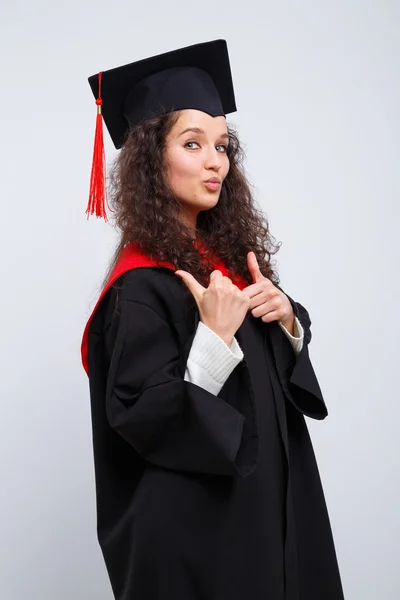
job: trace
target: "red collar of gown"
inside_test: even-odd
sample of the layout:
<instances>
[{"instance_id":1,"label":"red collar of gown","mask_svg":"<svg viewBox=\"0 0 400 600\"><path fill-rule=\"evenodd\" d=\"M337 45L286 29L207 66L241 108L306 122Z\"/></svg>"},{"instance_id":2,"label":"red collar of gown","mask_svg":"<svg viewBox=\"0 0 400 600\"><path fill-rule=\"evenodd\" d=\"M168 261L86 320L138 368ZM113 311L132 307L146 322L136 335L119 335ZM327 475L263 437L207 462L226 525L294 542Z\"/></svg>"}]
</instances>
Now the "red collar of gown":
<instances>
[{"instance_id":1,"label":"red collar of gown","mask_svg":"<svg viewBox=\"0 0 400 600\"><path fill-rule=\"evenodd\" d=\"M123 249L115 266L106 284L103 289L93 310L86 324L83 335L81 345L81 354L83 367L88 375L88 336L89 328L95 313L101 301L108 290L115 282L116 280L129 270L141 267L164 267L176 271L175 266L171 263L167 261L158 261L151 258L141 250L135 242L131 242ZM220 270L224 276L229 276L239 289L243 289L250 284L240 276L234 275L219 258L213 255L212 260L215 269ZM197 239L194 243L200 253L204 252L206 248L205 244Z\"/></svg>"}]
</instances>

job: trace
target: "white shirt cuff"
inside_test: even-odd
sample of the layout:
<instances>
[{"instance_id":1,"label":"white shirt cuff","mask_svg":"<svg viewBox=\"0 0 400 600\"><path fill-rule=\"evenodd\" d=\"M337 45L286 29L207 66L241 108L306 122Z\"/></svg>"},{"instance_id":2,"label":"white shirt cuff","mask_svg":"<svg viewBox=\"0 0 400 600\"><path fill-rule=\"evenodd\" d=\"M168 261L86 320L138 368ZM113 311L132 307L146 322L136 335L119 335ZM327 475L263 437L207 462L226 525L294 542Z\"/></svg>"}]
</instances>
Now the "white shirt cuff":
<instances>
[{"instance_id":1,"label":"white shirt cuff","mask_svg":"<svg viewBox=\"0 0 400 600\"><path fill-rule=\"evenodd\" d=\"M294 325L294 335L291 335L289 331L283 325L280 321L278 321L279 325L286 335L291 344L296 355L298 355L302 349L304 341L304 331L299 319L295 316Z\"/></svg>"},{"instance_id":2,"label":"white shirt cuff","mask_svg":"<svg viewBox=\"0 0 400 600\"><path fill-rule=\"evenodd\" d=\"M197 330L193 340L186 367L184 379L202 387L215 395L217 395L234 368L242 361L244 355L235 337L229 346L212 330L205 325L202 321L199 321Z\"/></svg>"}]
</instances>

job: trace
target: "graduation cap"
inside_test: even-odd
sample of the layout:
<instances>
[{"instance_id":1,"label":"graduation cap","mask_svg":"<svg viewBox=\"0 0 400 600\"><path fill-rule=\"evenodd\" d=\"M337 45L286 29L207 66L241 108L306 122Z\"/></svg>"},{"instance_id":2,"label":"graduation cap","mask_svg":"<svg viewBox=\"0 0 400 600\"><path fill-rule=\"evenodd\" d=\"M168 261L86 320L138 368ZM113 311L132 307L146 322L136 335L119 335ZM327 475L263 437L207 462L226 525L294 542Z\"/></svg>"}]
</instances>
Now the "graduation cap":
<instances>
[{"instance_id":1,"label":"graduation cap","mask_svg":"<svg viewBox=\"0 0 400 600\"><path fill-rule=\"evenodd\" d=\"M94 214L107 220L104 204L106 195L105 178L105 158L103 138L103 118L116 149L121 148L130 129L146 119L159 115L182 109L195 109L203 111L213 116L223 116L236 111L233 85L226 40L221 39L193 45L137 61L126 65L93 75L87 79L96 99L97 111L96 127L88 206L86 211L87 215Z\"/></svg>"}]
</instances>

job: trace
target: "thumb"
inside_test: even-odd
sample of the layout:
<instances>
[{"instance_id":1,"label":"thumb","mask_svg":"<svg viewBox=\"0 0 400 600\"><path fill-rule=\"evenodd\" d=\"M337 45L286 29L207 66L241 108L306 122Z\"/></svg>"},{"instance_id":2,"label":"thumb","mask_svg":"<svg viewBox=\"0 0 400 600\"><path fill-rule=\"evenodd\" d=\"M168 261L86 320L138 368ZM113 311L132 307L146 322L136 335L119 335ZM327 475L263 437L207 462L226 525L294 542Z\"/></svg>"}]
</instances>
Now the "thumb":
<instances>
[{"instance_id":1,"label":"thumb","mask_svg":"<svg viewBox=\"0 0 400 600\"><path fill-rule=\"evenodd\" d=\"M253 283L255 283L259 281L264 278L259 268L258 262L256 256L254 252L250 252L247 254L247 258L248 268L250 273L253 279Z\"/></svg>"},{"instance_id":2,"label":"thumb","mask_svg":"<svg viewBox=\"0 0 400 600\"><path fill-rule=\"evenodd\" d=\"M191 274L183 270L176 270L174 273L182 279L194 297L196 301L200 300L204 293L206 288L199 283Z\"/></svg>"}]
</instances>

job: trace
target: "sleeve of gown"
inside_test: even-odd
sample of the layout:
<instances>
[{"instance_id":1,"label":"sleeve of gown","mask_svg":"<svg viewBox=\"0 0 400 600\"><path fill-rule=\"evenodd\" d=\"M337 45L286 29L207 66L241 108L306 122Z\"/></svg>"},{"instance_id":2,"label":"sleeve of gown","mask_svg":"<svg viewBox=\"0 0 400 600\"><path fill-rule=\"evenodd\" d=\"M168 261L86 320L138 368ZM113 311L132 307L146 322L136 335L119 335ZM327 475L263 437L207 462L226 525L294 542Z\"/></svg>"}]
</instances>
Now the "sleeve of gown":
<instances>
[{"instance_id":1,"label":"sleeve of gown","mask_svg":"<svg viewBox=\"0 0 400 600\"><path fill-rule=\"evenodd\" d=\"M216 395L218 394L230 374L236 366L243 358L243 353L235 337L229 346L212 330L205 325L202 321L199 321L197 329L188 358L184 379L201 387Z\"/></svg>"},{"instance_id":2,"label":"sleeve of gown","mask_svg":"<svg viewBox=\"0 0 400 600\"><path fill-rule=\"evenodd\" d=\"M295 407L306 416L319 420L324 419L328 414L327 408L310 358L308 348L312 338L311 327L311 320L308 312L305 307L298 302L294 301L278 284L277 286L288 298L292 305L295 316L299 321L304 332L302 348L298 354L288 353L286 348L287 344L284 345L277 342L275 350L278 354L274 357L281 365L281 371L285 374L281 381L287 396Z\"/></svg>"},{"instance_id":3,"label":"sleeve of gown","mask_svg":"<svg viewBox=\"0 0 400 600\"><path fill-rule=\"evenodd\" d=\"M254 405L254 395L243 368L231 375L238 378L228 388L232 397L226 400L189 381L184 380L186 364L195 334L191 335L183 351L179 349L177 336L171 325L162 318L149 306L135 301L123 300L119 305L115 337L110 349L111 360L107 378L106 401L107 416L110 424L144 459L158 466L169 469L216 474L245 476L253 470L257 461L257 428ZM241 410L235 409L236 404L241 406Z\"/></svg>"},{"instance_id":4,"label":"sleeve of gown","mask_svg":"<svg viewBox=\"0 0 400 600\"><path fill-rule=\"evenodd\" d=\"M290 299L296 315L302 325L304 332L304 340L302 349L296 357L295 363L289 379L289 386L292 396L293 403L302 413L311 418L319 420L324 419L328 413L323 397L309 354L308 346L312 338L311 327L311 320L308 311L301 304Z\"/></svg>"}]
</instances>

